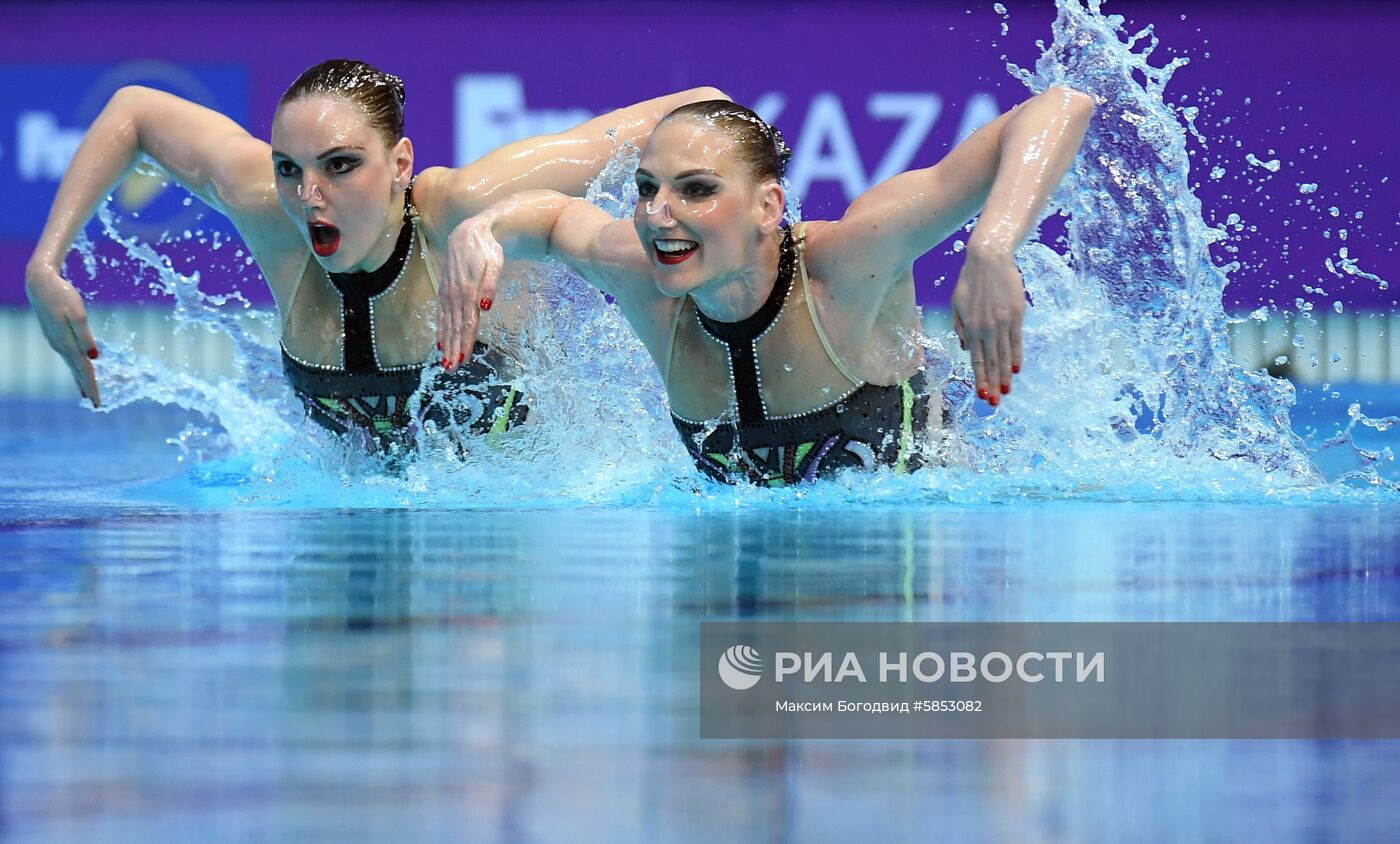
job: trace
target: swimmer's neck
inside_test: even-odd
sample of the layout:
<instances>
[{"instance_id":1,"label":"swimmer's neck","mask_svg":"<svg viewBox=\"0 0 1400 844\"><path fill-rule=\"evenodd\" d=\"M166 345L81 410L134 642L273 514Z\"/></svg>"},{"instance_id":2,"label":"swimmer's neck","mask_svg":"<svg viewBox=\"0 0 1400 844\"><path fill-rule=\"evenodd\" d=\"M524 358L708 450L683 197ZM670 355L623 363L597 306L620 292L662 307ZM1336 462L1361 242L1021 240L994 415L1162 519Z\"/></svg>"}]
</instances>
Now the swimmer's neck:
<instances>
[{"instance_id":1,"label":"swimmer's neck","mask_svg":"<svg viewBox=\"0 0 1400 844\"><path fill-rule=\"evenodd\" d=\"M764 237L757 245L750 257L739 270L722 276L695 289L690 294L700 311L710 318L720 322L739 322L755 314L767 300L775 285L780 259L780 241L771 237Z\"/></svg>"},{"instance_id":2,"label":"swimmer's neck","mask_svg":"<svg viewBox=\"0 0 1400 844\"><path fill-rule=\"evenodd\" d=\"M405 200L401 196L394 208L386 213L383 229L373 248L360 263L348 269L347 272L372 272L384 266L393 255L404 220Z\"/></svg>"}]
</instances>

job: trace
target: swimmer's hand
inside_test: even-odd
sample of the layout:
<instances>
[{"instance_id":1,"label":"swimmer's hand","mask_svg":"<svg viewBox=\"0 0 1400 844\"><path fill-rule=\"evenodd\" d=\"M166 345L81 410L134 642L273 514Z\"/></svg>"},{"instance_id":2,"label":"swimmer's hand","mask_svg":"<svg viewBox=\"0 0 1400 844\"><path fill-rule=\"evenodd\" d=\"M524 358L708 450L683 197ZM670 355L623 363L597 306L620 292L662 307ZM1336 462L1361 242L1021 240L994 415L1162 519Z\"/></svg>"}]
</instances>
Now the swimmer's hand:
<instances>
[{"instance_id":1,"label":"swimmer's hand","mask_svg":"<svg viewBox=\"0 0 1400 844\"><path fill-rule=\"evenodd\" d=\"M494 235L490 218L485 214L467 219L453 229L448 242L446 273L438 291L438 341L443 354L443 367L450 369L466 361L474 346L478 330L481 310L489 310L496 296L497 285L505 260L503 248Z\"/></svg>"},{"instance_id":2,"label":"swimmer's hand","mask_svg":"<svg viewBox=\"0 0 1400 844\"><path fill-rule=\"evenodd\" d=\"M1019 372L1022 362L1022 327L1026 306L1023 280L1010 249L975 250L970 248L952 297L954 327L965 349L971 353L978 396L994 406L999 403L999 397L1010 393L1013 375Z\"/></svg>"},{"instance_id":3,"label":"swimmer's hand","mask_svg":"<svg viewBox=\"0 0 1400 844\"><path fill-rule=\"evenodd\" d=\"M80 293L50 264L31 262L26 271L26 293L40 324L46 339L67 365L81 393L90 400L94 408L100 407L100 394L92 362L98 355L96 343L89 329L85 307Z\"/></svg>"}]
</instances>

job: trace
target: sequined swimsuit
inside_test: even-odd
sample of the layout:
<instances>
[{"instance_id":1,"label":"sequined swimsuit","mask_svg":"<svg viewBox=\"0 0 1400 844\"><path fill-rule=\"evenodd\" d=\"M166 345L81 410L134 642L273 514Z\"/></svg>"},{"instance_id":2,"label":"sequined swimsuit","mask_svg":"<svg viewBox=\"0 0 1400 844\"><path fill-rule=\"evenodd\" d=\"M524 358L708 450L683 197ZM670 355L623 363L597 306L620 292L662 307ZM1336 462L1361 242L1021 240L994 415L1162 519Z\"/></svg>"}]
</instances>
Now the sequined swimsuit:
<instances>
[{"instance_id":1,"label":"sequined swimsuit","mask_svg":"<svg viewBox=\"0 0 1400 844\"><path fill-rule=\"evenodd\" d=\"M406 200L405 217L392 257L381 269L366 273L327 273L341 300L341 324L344 331L341 366L312 363L294 356L283 343L281 348L285 375L313 420L337 434L363 431L369 443L386 449L411 444L421 424L429 419L440 428L450 425L477 433L500 432L523 422L529 410L514 387L500 382L497 371L501 360L484 343L476 342L472 359L454 370L440 370L434 374L414 414L411 400L423 384L424 363L381 366L375 339L374 310L376 300L386 294L402 276L411 260L415 242L423 256L434 290L438 286L435 269L416 221L410 191Z\"/></svg>"},{"instance_id":2,"label":"sequined swimsuit","mask_svg":"<svg viewBox=\"0 0 1400 844\"><path fill-rule=\"evenodd\" d=\"M817 317L806 270L801 228L795 245L791 232L785 233L777 280L768 298L755 314L739 322L727 323L708 318L688 297L678 309L672 336L673 355L676 329L685 313L693 308L704 335L721 344L727 354L732 395L731 412L709 421L686 419L673 412L673 421L698 468L713 479L730 483L745 481L760 485L782 486L809 481L848 467L889 466L902 473L922 465L917 441L927 422L930 403L923 370L899 384L884 386L868 383L853 375L836 354ZM795 275L800 275L805 308L826 355L848 382L848 389L827 402L804 412L783 415L769 413L760 376L759 342L778 323L793 292Z\"/></svg>"}]
</instances>

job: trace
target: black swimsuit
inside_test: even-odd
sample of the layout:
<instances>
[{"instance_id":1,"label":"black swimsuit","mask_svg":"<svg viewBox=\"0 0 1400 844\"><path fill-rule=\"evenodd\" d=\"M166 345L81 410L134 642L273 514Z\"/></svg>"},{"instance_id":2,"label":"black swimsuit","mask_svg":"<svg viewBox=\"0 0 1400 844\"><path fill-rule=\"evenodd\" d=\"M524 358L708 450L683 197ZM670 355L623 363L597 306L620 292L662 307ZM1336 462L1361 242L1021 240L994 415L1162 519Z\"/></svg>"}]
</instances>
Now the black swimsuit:
<instances>
[{"instance_id":1,"label":"black swimsuit","mask_svg":"<svg viewBox=\"0 0 1400 844\"><path fill-rule=\"evenodd\" d=\"M343 332L343 367L315 364L297 358L282 344L284 374L314 420L337 435L360 430L382 448L411 445L420 425L429 419L440 428L450 426L480 434L505 430L523 422L529 410L513 386L500 383L496 367L500 360L484 343L476 342L472 359L458 369L438 371L431 380L415 414L410 413L411 400L420 387L426 365L421 363L382 367L379 362L374 337L374 300L388 291L404 273L411 256L416 230L410 189L405 205L405 218L391 259L376 271L357 273L326 273L341 298Z\"/></svg>"},{"instance_id":2,"label":"black swimsuit","mask_svg":"<svg viewBox=\"0 0 1400 844\"><path fill-rule=\"evenodd\" d=\"M778 320L793 286L795 270L802 260L789 232L784 237L777 279L768 299L754 315L733 324L713 320L695 308L704 332L725 346L729 360L737 422L732 417L698 423L672 414L673 421L698 468L715 480L731 483L743 481L770 486L783 486L824 477L842 468L884 465L903 473L923 465L916 444L917 434L924 429L930 411L924 371L892 387L865 383L847 374L854 385L850 391L824 406L797 415L775 416L767 413L760 387L757 342ZM834 364L844 373L848 372L831 351L814 313L813 323Z\"/></svg>"}]
</instances>

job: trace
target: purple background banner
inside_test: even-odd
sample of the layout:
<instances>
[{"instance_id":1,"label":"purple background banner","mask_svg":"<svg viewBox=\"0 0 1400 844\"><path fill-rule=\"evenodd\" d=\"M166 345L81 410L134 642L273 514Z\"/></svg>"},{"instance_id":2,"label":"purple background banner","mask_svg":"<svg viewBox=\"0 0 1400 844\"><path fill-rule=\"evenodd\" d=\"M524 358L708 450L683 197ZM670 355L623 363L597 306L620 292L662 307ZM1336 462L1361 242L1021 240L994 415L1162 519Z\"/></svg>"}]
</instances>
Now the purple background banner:
<instances>
[{"instance_id":1,"label":"purple background banner","mask_svg":"<svg viewBox=\"0 0 1400 844\"><path fill-rule=\"evenodd\" d=\"M516 137L563 128L600 111L682 88L712 84L775 120L797 152L789 173L809 219L839 216L850 199L892 172L933 163L971 129L1025 97L1025 89L1005 71L1006 60L1033 67L1039 39L1050 41L1051 4L1004 0L1010 14L970 0L963 2L692 3L681 6L634 2L398 3L10 3L0 33L0 186L8 208L0 220L0 303L23 302L23 266L47 213L62 162L111 81L135 75L194 98L196 92L265 139L279 93L306 67L329 57L360 57L404 77L408 88L407 131L416 144L419 166L461 163ZM1400 62L1391 42L1400 25L1398 6L1345 0L1326 4L1121 2L1105 5L1138 26L1153 22L1162 41L1154 65L1183 53L1192 59L1168 89L1169 103L1202 107L1192 172L1211 222L1229 224L1230 239L1218 247L1222 261L1240 261L1226 298L1236 311L1275 301L1287 307L1317 285L1350 307L1393 310L1395 297L1374 282L1338 281L1324 265L1343 245L1363 269L1400 282L1393 248L1400 219L1400 189L1386 176L1392 167ZM198 267L214 289L230 278L255 302L271 299L232 251L210 252L230 228L211 212L192 224L179 194L132 188L116 198L130 225L193 232L189 241L168 246L182 272ZM917 266L922 302L946 305L960 261L945 245ZM141 296L141 287L123 279L105 279L98 298L118 300Z\"/></svg>"}]
</instances>

